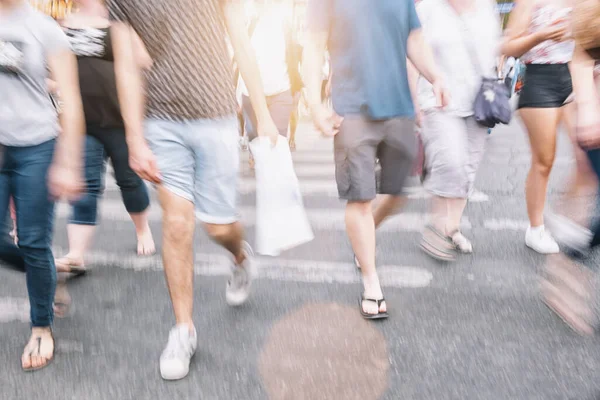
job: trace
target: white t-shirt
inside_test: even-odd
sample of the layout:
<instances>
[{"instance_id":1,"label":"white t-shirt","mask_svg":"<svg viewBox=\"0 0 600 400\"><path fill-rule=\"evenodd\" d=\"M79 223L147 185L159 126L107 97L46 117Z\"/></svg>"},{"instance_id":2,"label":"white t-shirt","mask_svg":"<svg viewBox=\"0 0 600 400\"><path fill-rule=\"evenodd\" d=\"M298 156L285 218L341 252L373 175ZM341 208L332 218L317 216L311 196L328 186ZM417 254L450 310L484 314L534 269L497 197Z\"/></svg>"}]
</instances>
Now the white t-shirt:
<instances>
[{"instance_id":1,"label":"white t-shirt","mask_svg":"<svg viewBox=\"0 0 600 400\"><path fill-rule=\"evenodd\" d=\"M476 0L476 9L472 11L459 15L446 0L423 0L417 7L425 39L431 46L436 64L444 78L444 82L450 94L450 103L445 112L462 117L473 115L473 105L481 84L482 75L489 77L495 77L496 59L499 53L502 31L494 0ZM432 109L437 105L430 84L421 76L418 86L418 98L422 110Z\"/></svg>"},{"instance_id":2,"label":"white t-shirt","mask_svg":"<svg viewBox=\"0 0 600 400\"><path fill-rule=\"evenodd\" d=\"M291 89L286 60L286 24L289 20L289 16L284 7L274 5L270 5L260 16L251 38L252 45L260 72L264 90L266 96L270 96L282 93ZM240 78L240 84L242 93L247 96L248 92L244 82Z\"/></svg>"}]
</instances>

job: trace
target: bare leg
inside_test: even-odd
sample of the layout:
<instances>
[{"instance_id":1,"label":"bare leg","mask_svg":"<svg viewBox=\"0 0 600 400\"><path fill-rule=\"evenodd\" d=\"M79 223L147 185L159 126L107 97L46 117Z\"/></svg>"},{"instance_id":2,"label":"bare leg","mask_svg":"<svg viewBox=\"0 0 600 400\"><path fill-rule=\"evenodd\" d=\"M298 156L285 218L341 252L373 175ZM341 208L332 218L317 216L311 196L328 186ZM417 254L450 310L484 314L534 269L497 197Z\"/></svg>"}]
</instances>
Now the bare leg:
<instances>
[{"instance_id":1,"label":"bare leg","mask_svg":"<svg viewBox=\"0 0 600 400\"><path fill-rule=\"evenodd\" d=\"M69 247L69 252L63 257L56 260L57 272L69 272L69 266L85 266L85 256L91 244L96 229L96 225L85 225L69 224L67 227Z\"/></svg>"},{"instance_id":2,"label":"bare leg","mask_svg":"<svg viewBox=\"0 0 600 400\"><path fill-rule=\"evenodd\" d=\"M451 198L446 201L448 206L447 219L445 230L446 235L449 235L457 231L460 231L460 225L463 214L467 203L467 199L457 198Z\"/></svg>"},{"instance_id":3,"label":"bare leg","mask_svg":"<svg viewBox=\"0 0 600 400\"><path fill-rule=\"evenodd\" d=\"M193 203L178 196L160 186L158 192L163 214L163 244L162 249L165 274L177 324L187 324L193 329L192 315L193 309L193 241L195 225L194 207Z\"/></svg>"},{"instance_id":4,"label":"bare leg","mask_svg":"<svg viewBox=\"0 0 600 400\"><path fill-rule=\"evenodd\" d=\"M354 252L361 267L364 289L364 295L369 298L378 299L384 298L376 270L375 259L375 225L371 202L347 202L345 219L347 232L349 238ZM368 302L363 302L363 309L366 313L373 314L378 314L376 303ZM383 302L378 312L385 312L387 305Z\"/></svg>"},{"instance_id":5,"label":"bare leg","mask_svg":"<svg viewBox=\"0 0 600 400\"><path fill-rule=\"evenodd\" d=\"M151 230L149 224L148 219L149 207L146 210L140 213L130 213L130 216L135 226L137 239L137 255L151 255L155 254L156 250L155 244Z\"/></svg>"},{"instance_id":6,"label":"bare leg","mask_svg":"<svg viewBox=\"0 0 600 400\"><path fill-rule=\"evenodd\" d=\"M205 228L209 236L217 243L222 246L233 255L237 264L242 266L246 256L242 249L242 242L244 233L241 223L237 222L236 223L225 225L205 224Z\"/></svg>"},{"instance_id":7,"label":"bare leg","mask_svg":"<svg viewBox=\"0 0 600 400\"><path fill-rule=\"evenodd\" d=\"M373 209L373 216L376 229L389 217L395 214L406 202L406 198L401 196L382 195L378 195L375 203Z\"/></svg>"},{"instance_id":8,"label":"bare leg","mask_svg":"<svg viewBox=\"0 0 600 400\"><path fill-rule=\"evenodd\" d=\"M531 167L526 182L526 190L527 208L531 227L543 226L543 215L546 199L548 181L555 157L557 129L561 112L560 109L542 109L526 108L521 110L521 117L527 129L530 141L532 157Z\"/></svg>"}]
</instances>

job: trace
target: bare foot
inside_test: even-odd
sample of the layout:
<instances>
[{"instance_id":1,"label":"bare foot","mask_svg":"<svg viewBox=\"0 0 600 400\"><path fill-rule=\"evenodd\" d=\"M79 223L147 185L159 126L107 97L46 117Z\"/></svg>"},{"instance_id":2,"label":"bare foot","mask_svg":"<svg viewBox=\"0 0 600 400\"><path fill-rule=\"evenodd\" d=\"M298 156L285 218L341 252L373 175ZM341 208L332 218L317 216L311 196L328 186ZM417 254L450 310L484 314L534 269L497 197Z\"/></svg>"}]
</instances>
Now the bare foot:
<instances>
[{"instance_id":1,"label":"bare foot","mask_svg":"<svg viewBox=\"0 0 600 400\"><path fill-rule=\"evenodd\" d=\"M40 327L34 327L29 341L24 350L22 357L22 368L26 371L34 371L46 367L52 360L54 356L54 340L51 329L50 327L38 328Z\"/></svg>"},{"instance_id":2,"label":"bare foot","mask_svg":"<svg viewBox=\"0 0 600 400\"><path fill-rule=\"evenodd\" d=\"M64 256L55 260L56 269L58 273L80 273L85 272L85 264L82 256L68 254Z\"/></svg>"},{"instance_id":3,"label":"bare foot","mask_svg":"<svg viewBox=\"0 0 600 400\"><path fill-rule=\"evenodd\" d=\"M138 256L150 256L155 254L156 250L155 243L153 239L152 233L148 225L143 233L137 235L137 252Z\"/></svg>"},{"instance_id":4,"label":"bare foot","mask_svg":"<svg viewBox=\"0 0 600 400\"><path fill-rule=\"evenodd\" d=\"M54 313L57 318L65 318L69 313L71 309L72 300L70 295L67 289L67 285L65 280L59 278L57 284L54 301Z\"/></svg>"}]
</instances>

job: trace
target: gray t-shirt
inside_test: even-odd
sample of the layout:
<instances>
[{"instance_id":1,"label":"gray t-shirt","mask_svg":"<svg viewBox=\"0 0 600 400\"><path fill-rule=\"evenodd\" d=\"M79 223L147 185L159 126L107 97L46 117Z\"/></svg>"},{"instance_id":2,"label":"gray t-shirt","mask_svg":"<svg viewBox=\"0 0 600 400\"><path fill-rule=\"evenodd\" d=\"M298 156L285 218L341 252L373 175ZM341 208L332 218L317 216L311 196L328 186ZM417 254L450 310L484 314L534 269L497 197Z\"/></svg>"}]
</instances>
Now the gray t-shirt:
<instances>
[{"instance_id":1,"label":"gray t-shirt","mask_svg":"<svg viewBox=\"0 0 600 400\"><path fill-rule=\"evenodd\" d=\"M68 39L55 21L33 9L30 5L25 4L8 13L0 16L0 144L7 146L23 147L36 145L54 138L58 135L59 129L57 112L50 98L46 81L48 77L47 56L70 48Z\"/></svg>"}]
</instances>

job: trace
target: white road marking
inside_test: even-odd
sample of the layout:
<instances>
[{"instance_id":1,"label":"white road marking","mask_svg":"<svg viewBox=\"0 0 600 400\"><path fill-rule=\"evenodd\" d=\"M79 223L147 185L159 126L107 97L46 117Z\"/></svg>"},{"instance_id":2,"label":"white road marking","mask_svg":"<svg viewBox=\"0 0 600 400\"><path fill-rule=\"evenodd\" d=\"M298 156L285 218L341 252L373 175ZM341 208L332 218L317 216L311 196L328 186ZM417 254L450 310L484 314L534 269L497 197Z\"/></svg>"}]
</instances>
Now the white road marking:
<instances>
[{"instance_id":1,"label":"white road marking","mask_svg":"<svg viewBox=\"0 0 600 400\"><path fill-rule=\"evenodd\" d=\"M432 217L429 213L402 212L391 217L380 227L379 231L384 232L420 232ZM326 208L320 209L308 208L307 213L312 227L316 230L322 230L345 231L345 212L341 204L339 209ZM117 200L104 200L99 204L100 219L107 221L129 221L130 219L121 201ZM239 209L242 223L247 227L254 227L256 224L256 212L254 207L243 207ZM68 218L70 214L70 206L62 202L56 209L57 217L64 218ZM162 213L158 206L153 206L149 212L149 221L161 221ZM462 229L468 230L473 227L467 218L463 218Z\"/></svg>"},{"instance_id":2,"label":"white road marking","mask_svg":"<svg viewBox=\"0 0 600 400\"><path fill-rule=\"evenodd\" d=\"M502 218L498 219L490 219L484 221L484 228L489 230L496 231L525 231L529 225L529 222L526 220L518 220L506 218Z\"/></svg>"},{"instance_id":3,"label":"white road marking","mask_svg":"<svg viewBox=\"0 0 600 400\"><path fill-rule=\"evenodd\" d=\"M323 168L312 166L305 166L299 167L295 167L305 175L313 178L301 178L299 175L299 183L301 192L303 196L322 196L330 198L337 198L339 197L333 169L329 168ZM245 178L239 179L238 186L238 193L245 195L254 194L256 191L256 183L255 178ZM412 200L428 199L432 196L421 186L411 186L406 188L408 198ZM491 201L488 195L475 189L469 199L470 202L478 203ZM111 192L118 191L118 187L112 178L106 180L106 190ZM327 177L331 179L322 179ZM147 186L152 190L150 185Z\"/></svg>"},{"instance_id":4,"label":"white road marking","mask_svg":"<svg viewBox=\"0 0 600 400\"><path fill-rule=\"evenodd\" d=\"M360 275L353 263L299 260L265 257L256 257L255 262L259 279L311 283L334 283L353 284L360 283ZM423 268L408 266L386 265L378 268L382 285L388 287L400 288L404 287L419 288L429 286L433 278L432 273ZM114 253L102 252L91 252L88 258L88 265L110 266L137 271L162 271L162 262L159 256L143 258ZM219 254L196 253L194 271L197 276L229 276L231 261L227 256ZM61 254L61 249L56 249L57 254Z\"/></svg>"},{"instance_id":5,"label":"white road marking","mask_svg":"<svg viewBox=\"0 0 600 400\"><path fill-rule=\"evenodd\" d=\"M13 321L22 322L30 322L30 310L28 298L0 297L0 323L15 322Z\"/></svg>"},{"instance_id":6,"label":"white road marking","mask_svg":"<svg viewBox=\"0 0 600 400\"><path fill-rule=\"evenodd\" d=\"M408 194L408 198L412 200L423 199L428 199L432 197L430 193L429 193L421 186L413 186L415 187L410 187L406 189ZM489 202L490 199L488 195L476 189L474 189L469 198L469 201L474 203Z\"/></svg>"}]
</instances>

